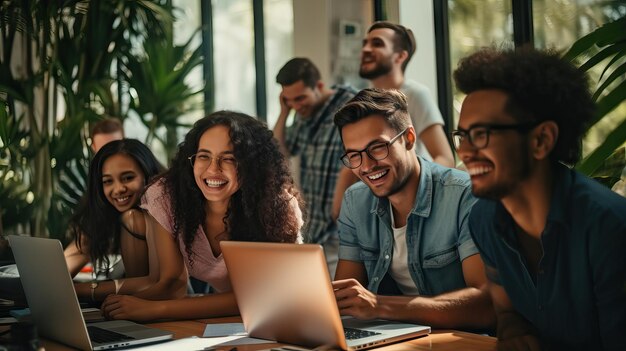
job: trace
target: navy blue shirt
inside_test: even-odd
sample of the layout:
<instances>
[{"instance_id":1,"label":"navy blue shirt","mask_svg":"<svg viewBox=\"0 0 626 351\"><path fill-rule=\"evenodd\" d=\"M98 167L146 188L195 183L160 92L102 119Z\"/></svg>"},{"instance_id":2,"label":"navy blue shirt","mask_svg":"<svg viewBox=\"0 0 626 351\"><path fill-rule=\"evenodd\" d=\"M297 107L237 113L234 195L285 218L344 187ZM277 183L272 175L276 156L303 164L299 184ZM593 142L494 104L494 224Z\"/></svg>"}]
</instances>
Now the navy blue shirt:
<instances>
[{"instance_id":1,"label":"navy blue shirt","mask_svg":"<svg viewBox=\"0 0 626 351\"><path fill-rule=\"evenodd\" d=\"M518 243L513 219L499 201L480 199L473 208L469 220L470 232L486 266L489 280L504 287L515 309L535 327L543 341L560 349L626 350L626 237L626 200L602 185L559 164L556 169L554 187L547 221L541 239L544 254L540 261L536 276L532 277Z\"/></svg>"}]
</instances>

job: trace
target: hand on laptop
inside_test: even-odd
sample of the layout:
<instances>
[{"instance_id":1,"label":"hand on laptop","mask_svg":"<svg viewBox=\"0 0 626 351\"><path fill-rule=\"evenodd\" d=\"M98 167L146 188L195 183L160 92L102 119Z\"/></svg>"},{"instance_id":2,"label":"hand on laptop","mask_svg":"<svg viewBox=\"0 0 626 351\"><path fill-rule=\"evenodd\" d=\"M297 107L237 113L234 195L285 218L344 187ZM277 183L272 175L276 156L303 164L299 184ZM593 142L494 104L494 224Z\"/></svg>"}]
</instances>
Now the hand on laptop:
<instances>
[{"instance_id":1,"label":"hand on laptop","mask_svg":"<svg viewBox=\"0 0 626 351\"><path fill-rule=\"evenodd\" d=\"M339 309L340 315L348 315L360 319L374 319L378 318L378 297L364 287L355 279L346 279L332 282L332 284Z\"/></svg>"},{"instance_id":2,"label":"hand on laptop","mask_svg":"<svg viewBox=\"0 0 626 351\"><path fill-rule=\"evenodd\" d=\"M101 308L103 315L108 319L118 319L138 321L148 321L156 319L159 311L158 310L160 305L158 301L145 300L140 298L126 295L120 295L110 294L102 303Z\"/></svg>"}]
</instances>

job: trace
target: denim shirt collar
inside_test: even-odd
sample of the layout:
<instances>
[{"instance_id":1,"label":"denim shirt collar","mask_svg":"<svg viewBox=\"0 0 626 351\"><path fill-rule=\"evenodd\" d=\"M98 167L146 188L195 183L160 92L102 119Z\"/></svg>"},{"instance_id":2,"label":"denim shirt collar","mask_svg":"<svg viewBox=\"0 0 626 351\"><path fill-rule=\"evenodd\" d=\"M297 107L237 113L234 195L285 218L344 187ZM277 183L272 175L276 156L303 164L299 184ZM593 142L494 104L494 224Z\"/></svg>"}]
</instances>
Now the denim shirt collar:
<instances>
[{"instance_id":1,"label":"denim shirt collar","mask_svg":"<svg viewBox=\"0 0 626 351\"><path fill-rule=\"evenodd\" d=\"M572 204L570 203L571 191L573 184L573 172L566 166L559 163L553 167L554 183L552 193L550 200L550 207L546 222L546 230L556 225L567 226L567 210ZM516 240L514 237L514 231L510 230L514 225L513 220L511 216L504 207L500 201L497 201L495 212L495 227L500 234L507 240Z\"/></svg>"},{"instance_id":2,"label":"denim shirt collar","mask_svg":"<svg viewBox=\"0 0 626 351\"><path fill-rule=\"evenodd\" d=\"M430 163L418 156L416 156L420 165L420 171L419 182L414 204L411 214L427 218L429 218L432 207L433 187L432 172ZM378 198L373 204L370 212L379 216L381 216L388 212L389 206L389 201L387 197L383 198Z\"/></svg>"}]
</instances>

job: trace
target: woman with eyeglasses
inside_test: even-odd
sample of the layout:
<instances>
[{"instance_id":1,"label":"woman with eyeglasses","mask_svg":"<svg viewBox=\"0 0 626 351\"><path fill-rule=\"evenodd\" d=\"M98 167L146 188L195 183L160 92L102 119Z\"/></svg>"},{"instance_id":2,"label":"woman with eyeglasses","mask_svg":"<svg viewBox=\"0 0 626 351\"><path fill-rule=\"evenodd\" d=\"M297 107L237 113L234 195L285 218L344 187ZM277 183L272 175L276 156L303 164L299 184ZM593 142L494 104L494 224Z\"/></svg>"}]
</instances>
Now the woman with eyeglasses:
<instances>
[{"instance_id":1,"label":"woman with eyeglasses","mask_svg":"<svg viewBox=\"0 0 626 351\"><path fill-rule=\"evenodd\" d=\"M301 242L299 229L303 224L300 207L300 198L289 172L287 163L271 131L261 122L245 114L220 110L196 122L181 144L170 169L146 191L141 205L148 213L147 229L158 237L158 245L165 250L178 249L180 254L168 261L167 265L173 267L185 267L191 276L208 283L215 292L205 296L163 301L150 301L129 296L111 295L105 300L101 308L106 317L114 319L127 319L143 321L165 318L172 319L204 318L237 314L238 310L219 244L223 240L280 242L287 243Z\"/></svg>"}]
</instances>

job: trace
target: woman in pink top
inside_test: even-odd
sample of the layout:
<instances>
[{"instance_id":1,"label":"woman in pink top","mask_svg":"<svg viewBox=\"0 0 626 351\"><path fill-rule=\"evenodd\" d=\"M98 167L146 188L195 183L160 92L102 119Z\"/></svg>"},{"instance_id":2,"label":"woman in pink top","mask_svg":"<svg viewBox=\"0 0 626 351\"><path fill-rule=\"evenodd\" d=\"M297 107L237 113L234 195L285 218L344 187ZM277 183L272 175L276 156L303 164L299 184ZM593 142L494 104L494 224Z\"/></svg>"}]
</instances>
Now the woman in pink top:
<instances>
[{"instance_id":1,"label":"woman in pink top","mask_svg":"<svg viewBox=\"0 0 626 351\"><path fill-rule=\"evenodd\" d=\"M260 121L241 113L220 110L196 122L181 144L170 169L147 189L140 206L147 212L147 229L157 238L158 250L170 252L176 247L179 255L168 255L167 266L171 269L186 268L191 276L207 282L217 292L205 296L163 301L151 301L130 296L110 295L102 304L102 311L108 318L144 321L163 318L174 319L205 318L238 314L237 307L219 245L222 240L280 242L295 243L301 241L299 231L302 224L299 195L291 178L286 160L280 151L271 131Z\"/></svg>"}]
</instances>

